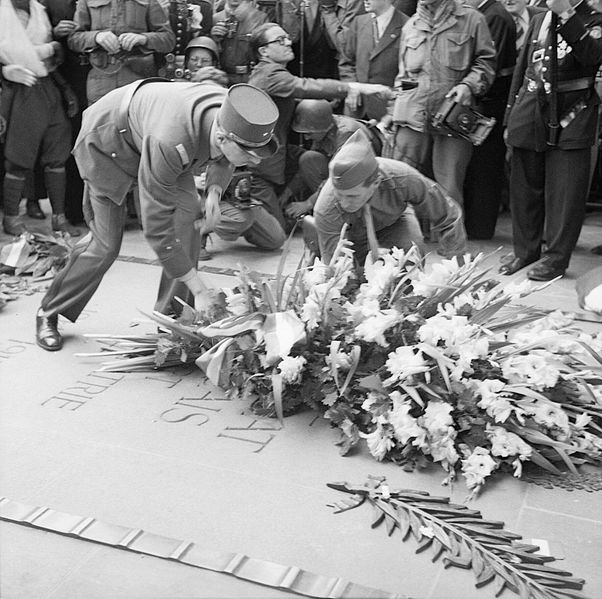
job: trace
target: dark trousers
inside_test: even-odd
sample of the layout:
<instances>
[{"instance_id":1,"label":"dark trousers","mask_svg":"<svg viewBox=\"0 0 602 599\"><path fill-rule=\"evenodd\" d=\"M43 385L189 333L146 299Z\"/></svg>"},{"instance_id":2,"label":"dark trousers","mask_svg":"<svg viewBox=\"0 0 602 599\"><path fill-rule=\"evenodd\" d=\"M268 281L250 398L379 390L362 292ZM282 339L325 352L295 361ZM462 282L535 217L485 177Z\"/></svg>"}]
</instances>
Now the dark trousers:
<instances>
[{"instance_id":1,"label":"dark trousers","mask_svg":"<svg viewBox=\"0 0 602 599\"><path fill-rule=\"evenodd\" d=\"M512 152L510 186L510 206L512 217L514 250L516 257L531 261L538 260L542 255L554 267L566 269L578 240L584 218L589 181L591 148L569 150L555 149L539 152L514 147ZM545 251L541 250L543 238L546 243Z\"/></svg>"},{"instance_id":2,"label":"dark trousers","mask_svg":"<svg viewBox=\"0 0 602 599\"><path fill-rule=\"evenodd\" d=\"M506 185L505 166L506 145L503 139L503 119L506 103L505 99L488 101L483 112L487 116L492 116L496 118L496 123L483 144L474 148L471 160L468 166L465 179L464 192L465 227L469 238L480 239L491 239L494 235L503 192Z\"/></svg>"}]
</instances>

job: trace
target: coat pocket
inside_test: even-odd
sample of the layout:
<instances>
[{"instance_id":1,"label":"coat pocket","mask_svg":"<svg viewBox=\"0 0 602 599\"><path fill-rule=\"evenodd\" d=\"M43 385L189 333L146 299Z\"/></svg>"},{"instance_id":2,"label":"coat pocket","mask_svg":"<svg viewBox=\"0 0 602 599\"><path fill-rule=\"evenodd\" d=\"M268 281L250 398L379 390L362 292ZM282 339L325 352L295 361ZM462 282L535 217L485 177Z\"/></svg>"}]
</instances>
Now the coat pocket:
<instances>
[{"instance_id":1,"label":"coat pocket","mask_svg":"<svg viewBox=\"0 0 602 599\"><path fill-rule=\"evenodd\" d=\"M472 50L471 37L465 33L448 33L445 40L445 51L441 59L448 68L459 71L464 71L468 69L472 61Z\"/></svg>"},{"instance_id":2,"label":"coat pocket","mask_svg":"<svg viewBox=\"0 0 602 599\"><path fill-rule=\"evenodd\" d=\"M144 32L149 30L147 23L147 16L149 12L149 0L126 0L125 4L126 8L126 28L130 28L136 32Z\"/></svg>"},{"instance_id":3,"label":"coat pocket","mask_svg":"<svg viewBox=\"0 0 602 599\"><path fill-rule=\"evenodd\" d=\"M111 0L88 0L87 4L88 6L90 17L90 30L106 30L111 28Z\"/></svg>"}]
</instances>

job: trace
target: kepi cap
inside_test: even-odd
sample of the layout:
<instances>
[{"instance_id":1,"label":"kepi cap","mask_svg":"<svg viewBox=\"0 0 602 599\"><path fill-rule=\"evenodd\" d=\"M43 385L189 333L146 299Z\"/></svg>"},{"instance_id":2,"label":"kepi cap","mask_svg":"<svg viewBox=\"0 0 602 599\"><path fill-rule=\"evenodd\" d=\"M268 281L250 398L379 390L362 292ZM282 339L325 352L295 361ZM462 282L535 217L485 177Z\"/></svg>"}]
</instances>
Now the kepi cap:
<instances>
[{"instance_id":1,"label":"kepi cap","mask_svg":"<svg viewBox=\"0 0 602 599\"><path fill-rule=\"evenodd\" d=\"M278 143L273 137L274 129L279 116L278 108L267 93L249 84L236 84L229 89L217 117L218 123L228 137L244 148L263 158L273 155L278 147Z\"/></svg>"},{"instance_id":2,"label":"kepi cap","mask_svg":"<svg viewBox=\"0 0 602 599\"><path fill-rule=\"evenodd\" d=\"M332 159L329 166L329 172L332 183L336 189L345 190L355 187L363 183L378 170L378 163L370 142L366 135L361 130L357 130L349 138Z\"/></svg>"}]
</instances>

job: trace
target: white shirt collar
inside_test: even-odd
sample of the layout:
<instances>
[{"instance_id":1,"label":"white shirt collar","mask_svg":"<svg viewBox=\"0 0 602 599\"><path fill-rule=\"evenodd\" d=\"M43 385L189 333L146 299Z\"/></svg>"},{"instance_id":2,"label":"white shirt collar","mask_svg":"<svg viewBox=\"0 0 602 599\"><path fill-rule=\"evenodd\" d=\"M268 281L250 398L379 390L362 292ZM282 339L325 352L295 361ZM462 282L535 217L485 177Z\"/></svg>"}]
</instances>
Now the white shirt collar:
<instances>
[{"instance_id":1,"label":"white shirt collar","mask_svg":"<svg viewBox=\"0 0 602 599\"><path fill-rule=\"evenodd\" d=\"M393 16L395 8L392 4L389 8L380 15L375 17L377 24L379 32L379 36L382 36L384 32L389 24Z\"/></svg>"}]
</instances>

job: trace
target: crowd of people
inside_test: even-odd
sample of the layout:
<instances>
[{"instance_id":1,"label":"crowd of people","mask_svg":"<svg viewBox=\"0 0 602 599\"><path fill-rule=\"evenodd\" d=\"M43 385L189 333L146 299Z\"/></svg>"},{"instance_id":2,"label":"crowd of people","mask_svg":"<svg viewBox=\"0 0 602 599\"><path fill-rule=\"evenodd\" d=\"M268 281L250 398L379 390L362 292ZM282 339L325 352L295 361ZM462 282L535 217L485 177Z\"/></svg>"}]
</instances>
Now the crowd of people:
<instances>
[{"instance_id":1,"label":"crowd of people","mask_svg":"<svg viewBox=\"0 0 602 599\"><path fill-rule=\"evenodd\" d=\"M442 255L462 255L468 239L492 239L502 204L507 201L512 217L514 253L504 258L499 272L510 275L526 267L529 279L545 281L564 275L579 237L597 161L600 102L595 86L602 59L602 11L595 0L453 0L136 0L0 0L0 129L4 232L18 236L27 230L20 212L24 198L29 217L46 218L35 198L49 197L53 229L77 236L84 219L91 231L77 246L65 271L55 280L38 313L38 344L51 351L63 345L56 323L59 313L75 321L118 253L126 217L134 213L165 268L156 308L169 313L177 295L202 307L211 302L211 293L196 271L196 261L211 258L205 243L211 233L229 241L240 237L265 250L279 249L295 221L302 218L304 231L315 252L328 258L345 223L360 260L375 247L422 245L424 237L438 240Z\"/></svg>"}]
</instances>

